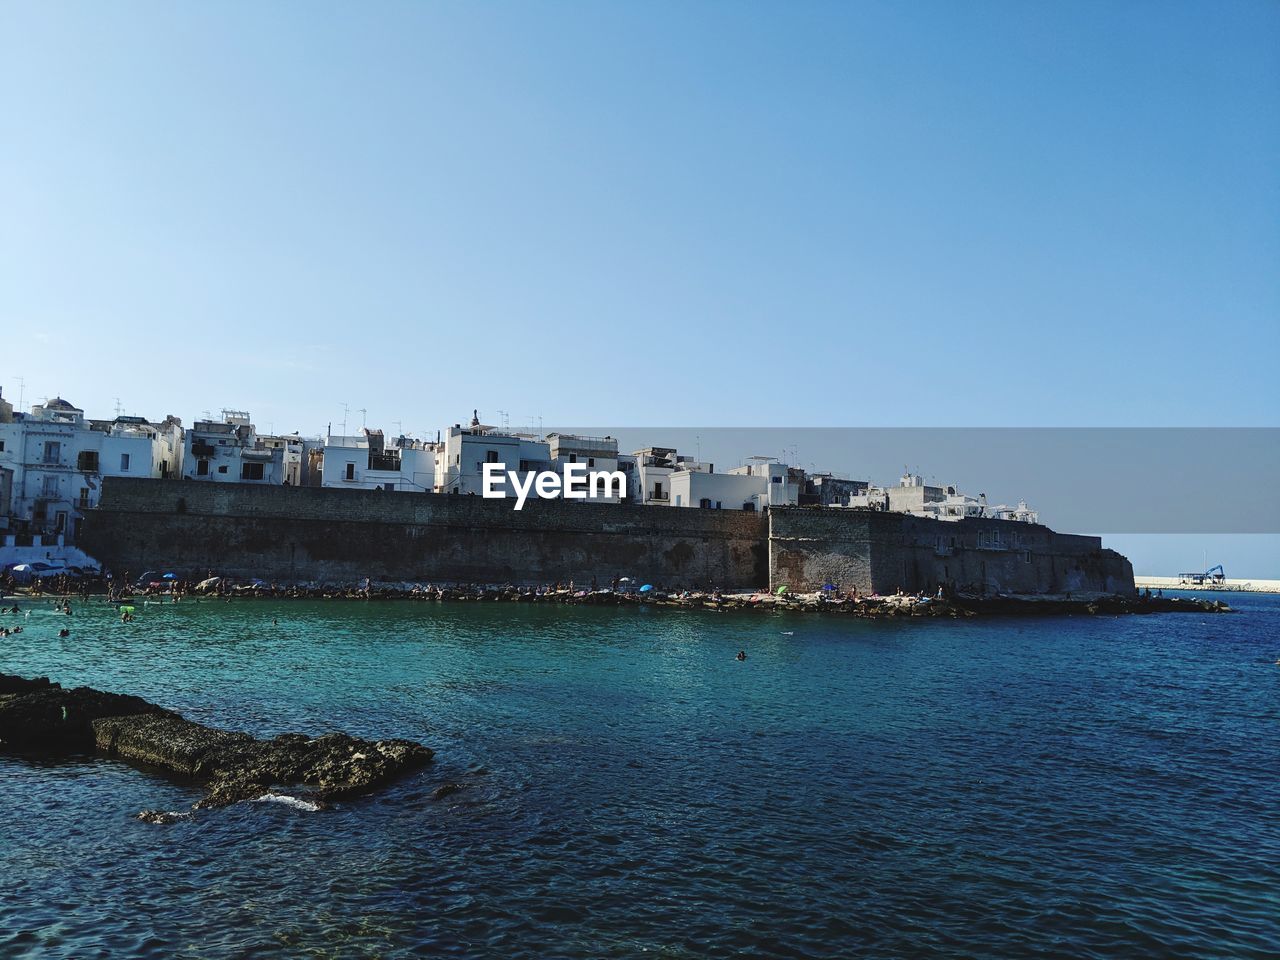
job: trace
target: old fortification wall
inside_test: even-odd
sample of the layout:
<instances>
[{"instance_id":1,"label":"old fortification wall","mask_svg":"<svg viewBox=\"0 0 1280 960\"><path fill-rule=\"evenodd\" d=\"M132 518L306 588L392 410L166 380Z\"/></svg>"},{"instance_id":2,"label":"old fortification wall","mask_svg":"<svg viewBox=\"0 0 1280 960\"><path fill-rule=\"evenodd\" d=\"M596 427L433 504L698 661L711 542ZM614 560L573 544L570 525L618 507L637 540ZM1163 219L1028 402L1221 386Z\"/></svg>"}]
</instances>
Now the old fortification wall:
<instances>
[{"instance_id":1,"label":"old fortification wall","mask_svg":"<svg viewBox=\"0 0 1280 960\"><path fill-rule=\"evenodd\" d=\"M1101 538L1057 533L1041 525L982 519L941 521L895 513L805 508L774 508L770 513L769 567L772 586L784 584L797 591L820 589L826 582L876 593L935 591L940 584L958 590L1016 593L1133 593L1133 570L1127 558L1101 547Z\"/></svg>"},{"instance_id":2,"label":"old fortification wall","mask_svg":"<svg viewBox=\"0 0 1280 960\"><path fill-rule=\"evenodd\" d=\"M1102 548L1099 538L1056 533L1043 526L992 520L939 521L900 514L827 508L775 508L766 516L745 512L531 500L517 513L510 502L465 496L107 478L99 506L86 517L80 546L112 570L138 572L149 569L330 582L373 579L533 584L563 581L608 583L614 576L629 576L666 587L753 589L786 585L794 591L815 590L828 582L866 592L933 591L939 586L1010 593L1133 593L1133 569L1123 556Z\"/></svg>"},{"instance_id":3,"label":"old fortification wall","mask_svg":"<svg viewBox=\"0 0 1280 960\"><path fill-rule=\"evenodd\" d=\"M230 575L336 582L369 576L377 579L533 583L574 580L585 585L595 576L604 585L615 576L631 576L656 585L753 589L767 580L766 519L758 514L530 499L519 512L511 502L467 496L107 478L99 506L86 517L80 545L112 570L173 569L195 574L211 570Z\"/></svg>"}]
</instances>

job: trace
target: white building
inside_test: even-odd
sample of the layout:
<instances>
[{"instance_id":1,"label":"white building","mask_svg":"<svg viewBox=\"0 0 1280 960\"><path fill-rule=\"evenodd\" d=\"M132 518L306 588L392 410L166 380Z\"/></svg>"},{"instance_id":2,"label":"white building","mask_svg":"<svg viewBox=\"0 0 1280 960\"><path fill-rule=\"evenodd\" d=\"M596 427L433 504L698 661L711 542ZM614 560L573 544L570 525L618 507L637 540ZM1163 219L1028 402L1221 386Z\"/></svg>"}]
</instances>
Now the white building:
<instances>
[{"instance_id":1,"label":"white building","mask_svg":"<svg viewBox=\"0 0 1280 960\"><path fill-rule=\"evenodd\" d=\"M996 518L1018 522L1039 523L1039 516L1038 511L1030 509L1025 500L1020 499L1016 507L1011 508L1004 505L999 505L993 508Z\"/></svg>"},{"instance_id":2,"label":"white building","mask_svg":"<svg viewBox=\"0 0 1280 960\"><path fill-rule=\"evenodd\" d=\"M222 420L197 420L186 433L182 475L184 479L204 481L269 485L297 485L301 483L303 442L297 435L285 437L259 437L247 411L222 410Z\"/></svg>"},{"instance_id":3,"label":"white building","mask_svg":"<svg viewBox=\"0 0 1280 960\"><path fill-rule=\"evenodd\" d=\"M746 464L729 470L730 475L758 478L767 486L762 506L782 506L797 505L804 480L804 471L799 468L793 468L768 457L757 456L749 458Z\"/></svg>"},{"instance_id":4,"label":"white building","mask_svg":"<svg viewBox=\"0 0 1280 960\"><path fill-rule=\"evenodd\" d=\"M675 448L650 447L619 457L619 468L627 478L627 499L636 504L667 506L671 503L670 477L679 467L679 458Z\"/></svg>"},{"instance_id":5,"label":"white building","mask_svg":"<svg viewBox=\"0 0 1280 960\"><path fill-rule=\"evenodd\" d=\"M321 472L323 487L372 490L379 489L394 492L433 492L436 488L437 444L400 436L388 444L381 430L365 429L361 435L353 437L330 436L324 445Z\"/></svg>"},{"instance_id":6,"label":"white building","mask_svg":"<svg viewBox=\"0 0 1280 960\"><path fill-rule=\"evenodd\" d=\"M589 471L606 471L611 473L620 470L617 440L608 436L600 438L556 433L551 433L547 437L549 459L554 470L562 473L567 464L585 464ZM593 497L583 502L608 503L618 503L623 497L610 495Z\"/></svg>"},{"instance_id":7,"label":"white building","mask_svg":"<svg viewBox=\"0 0 1280 960\"><path fill-rule=\"evenodd\" d=\"M16 533L61 536L75 540L85 511L97 505L104 476L159 478L176 476L182 467L182 423L172 416L157 425L138 417L119 417L111 421L87 421L82 410L60 397L33 407L29 414L14 414L8 404L0 413L0 526Z\"/></svg>"},{"instance_id":8,"label":"white building","mask_svg":"<svg viewBox=\"0 0 1280 960\"><path fill-rule=\"evenodd\" d=\"M681 469L670 474L671 506L682 507L758 511L768 504L769 480L764 476L736 473L717 473L710 471Z\"/></svg>"},{"instance_id":9,"label":"white building","mask_svg":"<svg viewBox=\"0 0 1280 960\"><path fill-rule=\"evenodd\" d=\"M293 486L302 486L305 469L304 452L304 440L298 433L288 435L259 435L258 440L262 447L269 450L279 450L281 458L282 484Z\"/></svg>"},{"instance_id":10,"label":"white building","mask_svg":"<svg viewBox=\"0 0 1280 960\"><path fill-rule=\"evenodd\" d=\"M894 487L870 486L865 493L850 498L847 505L856 508L884 510L949 521L956 521L967 517L1011 520L1020 522L1039 523L1038 513L1028 507L1024 500L1013 508L1003 505L989 506L985 493L974 497L961 493L955 485L935 486L925 484L920 475L907 472L900 479L899 485Z\"/></svg>"},{"instance_id":11,"label":"white building","mask_svg":"<svg viewBox=\"0 0 1280 960\"><path fill-rule=\"evenodd\" d=\"M527 473L551 470L550 445L541 438L528 434L511 433L493 426L481 424L474 411L471 423L466 428L457 423L450 428L438 450L435 492L482 496L484 463L502 464L504 471L513 471L522 477Z\"/></svg>"}]
</instances>

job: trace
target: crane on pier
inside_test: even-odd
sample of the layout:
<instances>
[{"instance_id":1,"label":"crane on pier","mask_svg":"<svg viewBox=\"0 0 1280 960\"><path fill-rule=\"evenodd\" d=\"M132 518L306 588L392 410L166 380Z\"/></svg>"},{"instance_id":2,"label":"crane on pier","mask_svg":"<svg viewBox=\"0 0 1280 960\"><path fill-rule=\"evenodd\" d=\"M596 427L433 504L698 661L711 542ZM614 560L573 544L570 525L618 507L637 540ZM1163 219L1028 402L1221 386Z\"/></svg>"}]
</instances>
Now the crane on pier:
<instances>
[{"instance_id":1,"label":"crane on pier","mask_svg":"<svg viewBox=\"0 0 1280 960\"><path fill-rule=\"evenodd\" d=\"M1196 572L1180 573L1179 578L1180 582L1201 585L1207 583L1220 584L1225 582L1225 574L1223 566L1219 564L1201 573Z\"/></svg>"}]
</instances>

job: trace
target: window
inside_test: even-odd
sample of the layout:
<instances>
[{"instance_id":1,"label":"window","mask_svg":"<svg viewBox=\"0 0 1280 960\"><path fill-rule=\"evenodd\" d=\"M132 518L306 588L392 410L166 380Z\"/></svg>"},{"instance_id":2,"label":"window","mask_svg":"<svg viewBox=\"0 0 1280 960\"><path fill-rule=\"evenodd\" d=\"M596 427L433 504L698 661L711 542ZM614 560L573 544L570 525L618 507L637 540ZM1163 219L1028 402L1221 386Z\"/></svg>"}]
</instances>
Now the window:
<instances>
[{"instance_id":1,"label":"window","mask_svg":"<svg viewBox=\"0 0 1280 960\"><path fill-rule=\"evenodd\" d=\"M383 485L383 489L387 492L394 492L395 488L395 484L391 482L388 482Z\"/></svg>"},{"instance_id":2,"label":"window","mask_svg":"<svg viewBox=\"0 0 1280 960\"><path fill-rule=\"evenodd\" d=\"M79 494L79 507L84 508L89 506L89 500L90 492L88 487L81 487Z\"/></svg>"},{"instance_id":3,"label":"window","mask_svg":"<svg viewBox=\"0 0 1280 960\"><path fill-rule=\"evenodd\" d=\"M353 462L346 463L345 475L344 479L348 481L355 481L355 463Z\"/></svg>"},{"instance_id":4,"label":"window","mask_svg":"<svg viewBox=\"0 0 1280 960\"><path fill-rule=\"evenodd\" d=\"M82 472L96 472L99 467L99 457L97 451L81 451L77 456L77 469Z\"/></svg>"},{"instance_id":5,"label":"window","mask_svg":"<svg viewBox=\"0 0 1280 960\"><path fill-rule=\"evenodd\" d=\"M197 476L207 476L209 473L209 461L206 459L201 459L197 461L197 468L196 472Z\"/></svg>"},{"instance_id":6,"label":"window","mask_svg":"<svg viewBox=\"0 0 1280 960\"><path fill-rule=\"evenodd\" d=\"M486 463L499 463L498 451L490 450L486 452Z\"/></svg>"},{"instance_id":7,"label":"window","mask_svg":"<svg viewBox=\"0 0 1280 960\"><path fill-rule=\"evenodd\" d=\"M60 462L60 442L47 441L44 446L44 463L56 463Z\"/></svg>"},{"instance_id":8,"label":"window","mask_svg":"<svg viewBox=\"0 0 1280 960\"><path fill-rule=\"evenodd\" d=\"M58 477L47 476L42 479L42 494L47 497L57 496L58 492Z\"/></svg>"},{"instance_id":9,"label":"window","mask_svg":"<svg viewBox=\"0 0 1280 960\"><path fill-rule=\"evenodd\" d=\"M577 463L577 455L571 453L569 456L569 463Z\"/></svg>"},{"instance_id":10,"label":"window","mask_svg":"<svg viewBox=\"0 0 1280 960\"><path fill-rule=\"evenodd\" d=\"M256 462L246 462L242 464L241 479L246 480L260 480L264 479L264 464Z\"/></svg>"},{"instance_id":11,"label":"window","mask_svg":"<svg viewBox=\"0 0 1280 960\"><path fill-rule=\"evenodd\" d=\"M218 474L227 474L228 470L227 465L220 465L217 469Z\"/></svg>"},{"instance_id":12,"label":"window","mask_svg":"<svg viewBox=\"0 0 1280 960\"><path fill-rule=\"evenodd\" d=\"M664 491L662 482L655 482L653 490L653 499L667 499Z\"/></svg>"},{"instance_id":13,"label":"window","mask_svg":"<svg viewBox=\"0 0 1280 960\"><path fill-rule=\"evenodd\" d=\"M701 498L699 506L704 509L710 509L712 505L712 501L708 498Z\"/></svg>"},{"instance_id":14,"label":"window","mask_svg":"<svg viewBox=\"0 0 1280 960\"><path fill-rule=\"evenodd\" d=\"M771 482L775 484L782 484L782 476L771 476Z\"/></svg>"},{"instance_id":15,"label":"window","mask_svg":"<svg viewBox=\"0 0 1280 960\"><path fill-rule=\"evenodd\" d=\"M130 462L131 456L127 453L120 454L120 472L128 472L130 468Z\"/></svg>"},{"instance_id":16,"label":"window","mask_svg":"<svg viewBox=\"0 0 1280 960\"><path fill-rule=\"evenodd\" d=\"M589 469L594 469L595 465L595 458L591 457L593 458L588 458L588 465Z\"/></svg>"},{"instance_id":17,"label":"window","mask_svg":"<svg viewBox=\"0 0 1280 960\"><path fill-rule=\"evenodd\" d=\"M4 452L5 450L5 441L1 440L0 441L0 452Z\"/></svg>"}]
</instances>

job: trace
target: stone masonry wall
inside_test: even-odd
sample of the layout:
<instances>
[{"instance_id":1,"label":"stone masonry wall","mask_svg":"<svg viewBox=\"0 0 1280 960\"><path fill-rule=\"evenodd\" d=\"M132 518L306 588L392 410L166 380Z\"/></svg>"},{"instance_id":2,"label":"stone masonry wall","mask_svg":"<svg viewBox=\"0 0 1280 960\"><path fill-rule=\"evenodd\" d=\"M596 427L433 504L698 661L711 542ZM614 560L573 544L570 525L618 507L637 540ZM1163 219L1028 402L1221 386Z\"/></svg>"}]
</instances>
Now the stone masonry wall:
<instances>
[{"instance_id":1,"label":"stone masonry wall","mask_svg":"<svg viewBox=\"0 0 1280 960\"><path fill-rule=\"evenodd\" d=\"M517 513L512 502L465 496L107 478L99 507L87 515L80 546L114 571L172 570L190 575L214 573L295 581L350 581L368 577L391 580L536 584L558 581L607 585L614 576L629 576L656 586L753 590L785 585L795 592L819 589L827 582L868 593L935 591L939 585L988 593L1133 593L1132 567L1123 556L1102 548L1099 538L1056 533L1044 526L993 520L940 521L894 513L811 507L773 508L767 515L721 510L531 500Z\"/></svg>"},{"instance_id":2,"label":"stone masonry wall","mask_svg":"<svg viewBox=\"0 0 1280 960\"><path fill-rule=\"evenodd\" d=\"M99 507L86 517L80 545L111 570L135 572L162 568L200 576L210 570L227 575L330 582L360 579L542 583L573 580L585 586L594 576L604 586L615 576L630 576L655 585L755 589L767 582L766 518L751 513L557 501L528 501L520 512L508 501L468 496L107 478Z\"/></svg>"},{"instance_id":3,"label":"stone masonry wall","mask_svg":"<svg viewBox=\"0 0 1280 960\"><path fill-rule=\"evenodd\" d=\"M1042 525L983 519L944 521L885 512L803 508L773 508L770 513L770 586L786 585L794 591L816 590L829 583L867 593L934 592L940 584L956 590L995 593L1133 593L1133 570L1127 558L1102 547L1100 538L1057 533Z\"/></svg>"}]
</instances>

